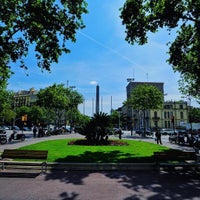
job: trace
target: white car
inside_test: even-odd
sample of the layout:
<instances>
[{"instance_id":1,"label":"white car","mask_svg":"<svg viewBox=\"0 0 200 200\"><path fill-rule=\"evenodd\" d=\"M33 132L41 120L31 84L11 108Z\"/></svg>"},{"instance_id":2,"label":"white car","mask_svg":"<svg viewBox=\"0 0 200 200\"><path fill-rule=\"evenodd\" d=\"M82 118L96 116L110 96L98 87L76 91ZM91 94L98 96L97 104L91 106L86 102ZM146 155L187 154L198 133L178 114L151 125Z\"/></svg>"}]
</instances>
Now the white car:
<instances>
[{"instance_id":1,"label":"white car","mask_svg":"<svg viewBox=\"0 0 200 200\"><path fill-rule=\"evenodd\" d=\"M175 133L173 132L178 132L176 130L172 129L166 129L168 128L164 129L166 128L162 129L161 128L160 133L163 135L170 135Z\"/></svg>"}]
</instances>

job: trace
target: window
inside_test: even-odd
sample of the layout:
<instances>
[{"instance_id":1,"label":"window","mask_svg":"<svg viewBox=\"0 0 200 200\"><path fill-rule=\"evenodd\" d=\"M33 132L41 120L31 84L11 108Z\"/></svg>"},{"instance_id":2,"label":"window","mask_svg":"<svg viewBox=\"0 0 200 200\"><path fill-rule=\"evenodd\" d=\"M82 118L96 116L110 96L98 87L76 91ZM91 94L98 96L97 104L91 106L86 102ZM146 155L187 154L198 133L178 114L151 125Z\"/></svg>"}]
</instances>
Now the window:
<instances>
[{"instance_id":1,"label":"window","mask_svg":"<svg viewBox=\"0 0 200 200\"><path fill-rule=\"evenodd\" d=\"M167 116L167 113L165 111L164 113L164 117L166 120Z\"/></svg>"},{"instance_id":2,"label":"window","mask_svg":"<svg viewBox=\"0 0 200 200\"><path fill-rule=\"evenodd\" d=\"M180 112L180 118L183 119L184 119L184 113L182 112Z\"/></svg>"}]
</instances>

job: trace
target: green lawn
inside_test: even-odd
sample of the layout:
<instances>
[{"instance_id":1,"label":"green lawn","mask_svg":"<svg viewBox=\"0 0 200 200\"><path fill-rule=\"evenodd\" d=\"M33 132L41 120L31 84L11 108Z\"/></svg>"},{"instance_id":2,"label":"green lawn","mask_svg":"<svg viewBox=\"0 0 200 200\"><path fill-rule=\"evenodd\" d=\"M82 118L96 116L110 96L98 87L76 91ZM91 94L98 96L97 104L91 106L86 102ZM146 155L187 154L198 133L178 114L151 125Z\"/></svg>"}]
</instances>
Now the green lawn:
<instances>
[{"instance_id":1,"label":"green lawn","mask_svg":"<svg viewBox=\"0 0 200 200\"><path fill-rule=\"evenodd\" d=\"M41 142L31 145L20 148L20 149L43 150L48 150L48 162L71 162L78 163L76 162L85 163L89 162L94 163L123 163L130 162L128 163L137 162L152 162L153 160L152 156L153 152L162 151L168 151L169 148L159 145L147 142L130 140L122 140L127 142L129 144L125 146L90 146L72 145L68 145L68 142L75 139L59 139L57 140L53 140Z\"/></svg>"}]
</instances>

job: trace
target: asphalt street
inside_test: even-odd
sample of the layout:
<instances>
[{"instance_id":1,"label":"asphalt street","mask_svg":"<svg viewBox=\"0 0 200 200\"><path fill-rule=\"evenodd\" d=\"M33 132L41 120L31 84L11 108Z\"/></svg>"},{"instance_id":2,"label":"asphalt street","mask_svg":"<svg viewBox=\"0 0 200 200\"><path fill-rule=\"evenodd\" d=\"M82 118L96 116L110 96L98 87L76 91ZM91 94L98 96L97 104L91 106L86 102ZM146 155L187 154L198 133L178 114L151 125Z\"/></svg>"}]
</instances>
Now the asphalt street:
<instances>
[{"instance_id":1,"label":"asphalt street","mask_svg":"<svg viewBox=\"0 0 200 200\"><path fill-rule=\"evenodd\" d=\"M18 148L22 146L24 146L46 140L62 139L65 138L83 138L83 136L77 133L71 133L73 134L68 133L59 135L48 136L37 138L39 137L33 138L33 133L30 131L23 131L23 132L26 136L26 137L25 141L12 141L0 146L0 152L1 152L5 149L13 149ZM181 144L179 145L174 143L170 143L168 140L168 136L162 136L162 144L165 146L175 149L179 149L185 151L193 151L195 150L187 145L183 145ZM142 138L136 134L131 135L131 132L129 131L123 131L122 139L130 139L146 141L154 143L156 143L155 141L155 137L148 137ZM8 139L12 132L12 131L8 130L7 133L7 137ZM116 138L118 138L115 136L111 136Z\"/></svg>"}]
</instances>

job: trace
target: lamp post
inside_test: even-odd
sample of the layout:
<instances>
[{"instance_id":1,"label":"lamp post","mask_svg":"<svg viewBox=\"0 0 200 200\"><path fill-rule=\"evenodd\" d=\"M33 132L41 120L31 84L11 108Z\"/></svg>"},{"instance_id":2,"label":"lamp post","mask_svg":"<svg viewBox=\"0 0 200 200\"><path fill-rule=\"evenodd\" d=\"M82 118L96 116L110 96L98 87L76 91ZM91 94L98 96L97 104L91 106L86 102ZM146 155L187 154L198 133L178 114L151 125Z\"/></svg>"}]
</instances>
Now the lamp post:
<instances>
[{"instance_id":1,"label":"lamp post","mask_svg":"<svg viewBox=\"0 0 200 200\"><path fill-rule=\"evenodd\" d=\"M131 128L131 137L133 133L133 122L134 118L133 117L133 111L134 113L133 108L131 105L131 117L129 114L130 118L130 121L126 124L130 124ZM134 78L127 78L127 82L130 83L134 81ZM127 114L127 116L128 116L128 115ZM128 120L127 119L127 121L128 121Z\"/></svg>"},{"instance_id":2,"label":"lamp post","mask_svg":"<svg viewBox=\"0 0 200 200\"><path fill-rule=\"evenodd\" d=\"M120 129L120 122L121 124L120 119L120 111L118 111L118 115L119 121L118 120L119 125L118 125Z\"/></svg>"}]
</instances>

